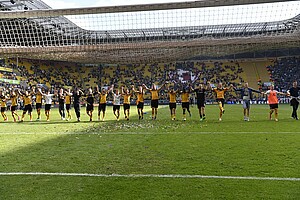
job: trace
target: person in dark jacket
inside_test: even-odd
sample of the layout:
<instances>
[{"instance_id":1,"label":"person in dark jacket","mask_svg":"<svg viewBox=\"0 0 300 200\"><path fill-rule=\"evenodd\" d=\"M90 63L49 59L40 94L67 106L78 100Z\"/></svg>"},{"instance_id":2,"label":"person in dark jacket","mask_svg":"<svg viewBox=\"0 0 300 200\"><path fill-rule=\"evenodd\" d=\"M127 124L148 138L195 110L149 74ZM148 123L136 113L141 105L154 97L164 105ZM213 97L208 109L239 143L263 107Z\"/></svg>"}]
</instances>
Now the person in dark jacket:
<instances>
[{"instance_id":1,"label":"person in dark jacket","mask_svg":"<svg viewBox=\"0 0 300 200\"><path fill-rule=\"evenodd\" d=\"M75 113L76 113L77 121L80 122L80 98L85 95L84 94L79 88L76 88L73 93L73 102Z\"/></svg>"},{"instance_id":2,"label":"person in dark jacket","mask_svg":"<svg viewBox=\"0 0 300 200\"><path fill-rule=\"evenodd\" d=\"M288 90L287 92L288 94L291 98L290 104L293 108L292 114L292 118L298 120L297 111L299 104L299 92L300 88L297 84L297 81L294 81L293 83L293 87Z\"/></svg>"},{"instance_id":3,"label":"person in dark jacket","mask_svg":"<svg viewBox=\"0 0 300 200\"><path fill-rule=\"evenodd\" d=\"M246 82L243 87L238 89L235 87L234 86L234 90L240 92L241 96L241 98L243 101L244 117L244 121L248 121L250 120L249 116L250 112L250 107L251 101L253 97L253 92L258 93L262 93L259 91L249 87L248 83Z\"/></svg>"}]
</instances>

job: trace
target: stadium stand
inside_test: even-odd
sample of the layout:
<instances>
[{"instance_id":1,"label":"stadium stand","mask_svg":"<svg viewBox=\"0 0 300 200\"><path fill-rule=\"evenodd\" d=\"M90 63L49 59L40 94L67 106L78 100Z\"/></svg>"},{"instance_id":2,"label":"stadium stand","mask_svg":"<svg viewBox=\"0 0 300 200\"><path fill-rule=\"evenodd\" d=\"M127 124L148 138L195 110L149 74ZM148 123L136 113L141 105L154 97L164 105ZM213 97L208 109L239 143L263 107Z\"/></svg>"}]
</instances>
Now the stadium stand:
<instances>
[{"instance_id":1,"label":"stadium stand","mask_svg":"<svg viewBox=\"0 0 300 200\"><path fill-rule=\"evenodd\" d=\"M300 58L298 57L287 57L285 58L281 58L277 60L275 60L273 64L266 67L270 73L270 80L275 83L275 87L281 91L285 91L289 89L291 86L293 81L297 80L298 82L300 79L300 75L299 71L300 65Z\"/></svg>"},{"instance_id":2,"label":"stadium stand","mask_svg":"<svg viewBox=\"0 0 300 200\"><path fill-rule=\"evenodd\" d=\"M7 60L7 64L16 70L20 74L19 79L21 81L25 81L28 86L35 84L44 84L49 87L58 88L64 86L70 86L68 87L74 86L83 87L82 81L78 76L77 67L75 64L64 62L54 62L30 60L26 59L21 59L18 64L18 67L16 64L16 60L11 59Z\"/></svg>"},{"instance_id":3,"label":"stadium stand","mask_svg":"<svg viewBox=\"0 0 300 200\"><path fill-rule=\"evenodd\" d=\"M250 59L248 60L244 60L240 62L241 67L242 67L245 72L245 79L249 84L249 86L256 88L258 80L260 80L263 82L269 82L269 74L265 67L271 64L271 61L266 59Z\"/></svg>"},{"instance_id":4,"label":"stadium stand","mask_svg":"<svg viewBox=\"0 0 300 200\"><path fill-rule=\"evenodd\" d=\"M261 80L262 83L274 81L280 90L285 90L290 87L293 80L299 80L299 73L297 73L297 67L299 67L299 58L283 58L274 61L266 59L252 59L236 61L230 60L208 61L192 61L168 63L136 64L117 65L117 64L84 65L78 66L73 63L65 62L39 61L27 59L19 59L17 67L15 59L1 60L0 76L0 80L6 79L19 81L18 84L26 82L21 87L39 84L43 84L50 88L55 89L62 87L67 88L77 86L83 89L98 87L109 87L114 84L117 89L124 85L128 87L135 85L137 86L143 83L150 87L152 83L159 85L166 81L170 81L178 90L188 86L201 71L201 80L197 82L205 83L209 80L214 86L220 81L227 85L232 84L238 87L244 82L248 81L251 88L259 89L258 80ZM238 95L234 92L228 92L226 98L230 101L236 102ZM164 101L168 99L166 91L161 91L161 96ZM146 93L145 99L150 100L150 93ZM209 94L207 99L214 99L213 95ZM4 84L2 80L2 86L9 87L9 83Z\"/></svg>"}]
</instances>

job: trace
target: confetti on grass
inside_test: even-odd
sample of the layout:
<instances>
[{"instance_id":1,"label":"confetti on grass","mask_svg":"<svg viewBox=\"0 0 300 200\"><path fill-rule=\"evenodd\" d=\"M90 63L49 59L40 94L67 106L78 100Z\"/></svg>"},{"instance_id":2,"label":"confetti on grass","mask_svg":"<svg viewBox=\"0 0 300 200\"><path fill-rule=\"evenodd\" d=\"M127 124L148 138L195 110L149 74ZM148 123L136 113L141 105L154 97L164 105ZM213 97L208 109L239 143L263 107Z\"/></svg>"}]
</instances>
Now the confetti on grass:
<instances>
[{"instance_id":1,"label":"confetti on grass","mask_svg":"<svg viewBox=\"0 0 300 200\"><path fill-rule=\"evenodd\" d=\"M86 130L87 133L91 133L112 132L116 132L120 131L125 132L138 132L136 131L145 132L151 129L151 132L156 131L168 131L170 132L175 130L180 127L181 128L186 125L185 124L175 123L166 123L165 121L164 125L158 125L154 123L151 121L143 121L142 124L139 120L138 122L129 122L109 123L98 123L87 129Z\"/></svg>"}]
</instances>

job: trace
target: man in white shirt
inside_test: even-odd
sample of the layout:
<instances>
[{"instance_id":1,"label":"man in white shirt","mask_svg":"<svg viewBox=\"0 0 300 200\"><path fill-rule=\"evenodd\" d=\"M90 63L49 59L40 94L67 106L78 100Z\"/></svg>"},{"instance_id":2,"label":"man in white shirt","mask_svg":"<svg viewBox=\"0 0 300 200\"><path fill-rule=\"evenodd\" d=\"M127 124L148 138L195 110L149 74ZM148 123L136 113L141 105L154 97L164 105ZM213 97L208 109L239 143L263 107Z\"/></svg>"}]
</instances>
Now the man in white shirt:
<instances>
[{"instance_id":1,"label":"man in white shirt","mask_svg":"<svg viewBox=\"0 0 300 200\"><path fill-rule=\"evenodd\" d=\"M44 96L45 102L45 110L46 120L49 121L50 121L50 112L52 104L52 99L54 95L55 97L55 94L50 94L50 91L48 90L47 89L46 93L42 93L42 91L40 91L43 96Z\"/></svg>"},{"instance_id":2,"label":"man in white shirt","mask_svg":"<svg viewBox=\"0 0 300 200\"><path fill-rule=\"evenodd\" d=\"M111 90L113 95L113 112L116 117L117 121L119 121L120 113L120 109L121 101L122 93L121 95L118 89L114 91L116 92L114 94L113 90Z\"/></svg>"}]
</instances>

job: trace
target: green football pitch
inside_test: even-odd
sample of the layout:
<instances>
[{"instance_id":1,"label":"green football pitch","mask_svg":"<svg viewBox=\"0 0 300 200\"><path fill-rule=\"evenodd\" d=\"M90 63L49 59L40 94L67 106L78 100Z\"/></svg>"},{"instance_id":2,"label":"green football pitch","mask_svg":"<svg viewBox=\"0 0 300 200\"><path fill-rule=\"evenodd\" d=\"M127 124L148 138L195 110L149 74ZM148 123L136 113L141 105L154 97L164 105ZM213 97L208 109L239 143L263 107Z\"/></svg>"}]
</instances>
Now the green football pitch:
<instances>
[{"instance_id":1,"label":"green football pitch","mask_svg":"<svg viewBox=\"0 0 300 200\"><path fill-rule=\"evenodd\" d=\"M9 111L9 122L0 121L0 199L125 199L300 199L300 122L290 118L292 108L288 105L279 105L279 122L268 120L268 105L252 105L250 121L244 122L241 105L225 105L226 111L222 121L218 122L218 107L214 105L208 105L206 109L207 119L201 123L196 107L192 107L192 116L183 121L181 107L177 106L177 121L171 121L168 107L160 106L157 120L151 120L151 112L149 107L145 108L144 120L138 120L136 108L132 105L130 121L126 121L121 109L121 121L116 121L112 113L112 107L107 107L107 116L104 122L97 122L97 111L94 112L94 122L89 122L83 107L81 122L76 123L74 111L72 109L73 121L61 121L56 108L52 110L50 122L46 122L42 112L42 121L29 122L28 115L23 123L12 123ZM37 118L35 110L33 117Z\"/></svg>"}]
</instances>

